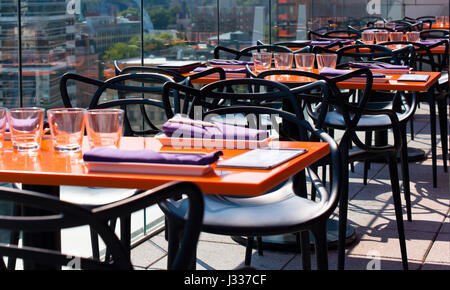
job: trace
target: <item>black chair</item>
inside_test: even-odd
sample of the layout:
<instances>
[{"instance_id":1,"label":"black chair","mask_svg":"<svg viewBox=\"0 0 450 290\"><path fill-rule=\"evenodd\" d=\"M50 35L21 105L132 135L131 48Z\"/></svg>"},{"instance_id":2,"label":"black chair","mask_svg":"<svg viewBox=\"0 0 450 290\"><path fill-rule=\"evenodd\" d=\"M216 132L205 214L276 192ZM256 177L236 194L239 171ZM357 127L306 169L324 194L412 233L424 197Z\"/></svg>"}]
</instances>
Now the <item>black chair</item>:
<instances>
[{"instance_id":1,"label":"black chair","mask_svg":"<svg viewBox=\"0 0 450 290\"><path fill-rule=\"evenodd\" d=\"M0 200L3 202L9 202L18 207L24 206L46 212L46 215L36 216L0 216L0 228L16 232L21 231L25 233L34 233L34 235L45 232L57 232L62 229L84 225L88 225L98 233L110 251L112 256L112 262L103 262L95 258L91 258L75 257L70 255L66 255L55 249L42 249L42 247L26 245L20 247L16 244L6 244L0 243L0 270L12 269L14 268L7 268L2 257L8 257L8 264L11 265L11 261L18 258L23 259L25 263L32 263L47 267L76 266L82 269L118 269L129 270L133 269L130 259L123 246L109 226L101 219L95 216L93 212L80 206L59 200L59 199L46 194L9 188L0 188Z\"/></svg>"},{"instance_id":2,"label":"black chair","mask_svg":"<svg viewBox=\"0 0 450 290\"><path fill-rule=\"evenodd\" d=\"M191 266L200 231L203 214L203 203L202 194L198 187L191 183L183 182L172 182L148 191L141 191L132 197L97 207L88 207L64 201L46 194L16 189L4 188L0 189L0 200L11 202L18 206L36 210L34 216L0 216L0 227L14 232L21 231L27 234L31 233L35 236L45 232L58 232L62 229L87 225L100 236L105 243L111 259L100 260L100 257L85 258L66 255L55 249L44 249L34 241L24 241L24 246L20 247L16 244L0 244L0 257L4 257L8 257L8 267L4 264L3 259L0 258L0 270L13 269L15 264L10 260L22 259L28 263L32 262L36 268L51 266L77 266L83 269L116 269L133 270L127 246L123 242L119 241L112 228L108 226L107 221L140 210L156 203L185 193L189 198L189 220L182 232L183 236L180 250L175 254L167 268L176 270L187 269Z\"/></svg>"},{"instance_id":3,"label":"black chair","mask_svg":"<svg viewBox=\"0 0 450 290\"><path fill-rule=\"evenodd\" d=\"M287 47L292 50L292 51L294 54L300 52L298 51L306 52L310 52L310 45L311 41L309 40L296 40L292 41L283 41L274 43L273 45L278 45ZM258 40L257 43L257 45L265 45L263 41Z\"/></svg>"},{"instance_id":4,"label":"black chair","mask_svg":"<svg viewBox=\"0 0 450 290\"><path fill-rule=\"evenodd\" d=\"M204 71L196 73L190 74L186 76L178 72L161 68L156 67L140 66L127 66L122 69L117 61L114 61L115 72L116 76L127 74L140 73L150 73L159 74L170 77L176 82L192 86L192 81L210 75L218 73L219 75L219 79L225 79L225 71L221 68L216 67L214 68L210 68Z\"/></svg>"},{"instance_id":5,"label":"black chair","mask_svg":"<svg viewBox=\"0 0 450 290\"><path fill-rule=\"evenodd\" d=\"M324 33L320 33L313 31L308 31L308 38L309 40L313 40L319 38L324 38L333 39L337 38L342 39L348 39L355 40L360 38L361 37L361 33L357 30L351 29L346 30L342 29L343 30L336 30L328 31Z\"/></svg>"},{"instance_id":6,"label":"black chair","mask_svg":"<svg viewBox=\"0 0 450 290\"><path fill-rule=\"evenodd\" d=\"M345 131L339 145L342 154L343 170L342 179L343 183L341 199L339 207L339 238L338 247L339 258L338 265L339 269L344 269L345 253L345 235L347 219L348 189L348 165L355 161L363 161L377 156L384 159L388 159L396 216L399 238L402 255L403 267L407 268L407 256L402 214L396 159L397 152L402 151L403 159L406 151L402 145L404 137L401 133L401 124L399 120L407 119L415 112L410 108L415 108L414 100L406 112L400 114L388 109L380 110L372 110L366 108L370 96L372 92L372 73L366 69L361 69L339 77L331 78L309 72L289 70L273 70L260 73L257 77L262 78L272 75L294 75L307 77L316 80L325 81L328 85L330 93L328 98L322 98L313 93L306 93L297 95L299 105L303 103L308 115L314 120L316 127L325 130L340 130ZM389 128L393 130L395 142L393 146L374 147L360 140L355 132L361 131L384 130ZM365 88L359 99L353 103L349 101L349 95L340 91L336 84L356 76L363 77L367 79ZM407 203L407 213L410 218L410 202L409 191L405 190L404 192ZM349 142L353 142L356 146L355 150L349 151ZM409 183L409 178L407 174L403 174L405 185ZM317 164L325 167L326 161ZM403 168L404 172L408 172L407 168ZM325 176L326 170L321 175Z\"/></svg>"},{"instance_id":7,"label":"black chair","mask_svg":"<svg viewBox=\"0 0 450 290\"><path fill-rule=\"evenodd\" d=\"M121 108L125 110L124 127L124 136L151 136L160 132L160 128L166 120L162 99L162 88L164 83L169 82L176 82L167 75L152 73L132 73L120 75L104 81L100 81L75 74L67 73L61 79L60 84L61 96L66 107L72 107L72 100L67 89L67 84L71 81L76 81L77 83L95 85L97 89L90 100L89 109L115 108ZM134 189L90 188L85 188L81 191L76 187L63 187L61 191L61 198L74 203L80 203L91 206L97 206L123 199L123 198L132 196L138 192ZM125 244L129 244L131 231L130 216L124 216L120 218L122 239ZM98 243L95 232L91 232L94 255L98 256ZM109 93L114 92L115 99L104 101L100 98L107 90ZM111 227L115 229L116 221L114 218L111 222ZM225 78L224 70L220 69L215 71L221 71L221 77ZM175 96L177 104L184 102Z\"/></svg>"},{"instance_id":8,"label":"black chair","mask_svg":"<svg viewBox=\"0 0 450 290\"><path fill-rule=\"evenodd\" d=\"M420 31L420 38L424 40L431 39L442 39L449 38L449 30L441 29L427 29L429 30L424 30Z\"/></svg>"},{"instance_id":9,"label":"black chair","mask_svg":"<svg viewBox=\"0 0 450 290\"><path fill-rule=\"evenodd\" d=\"M412 221L411 209L409 200L410 192L408 161L407 155L406 127L406 123L412 120L416 107L416 94L414 93L409 97L414 99L409 101L403 92L395 92L395 93L379 91L373 91L370 99L366 105L366 109L394 109L401 112L402 107L406 109L399 120L402 127L404 148L402 148L402 156L401 160L404 180L404 187L407 204L408 220ZM411 60L414 54L413 46L407 45L399 49L394 50L382 45L370 45L362 44L342 48L336 51L337 57L337 68L348 68L347 62L351 61L366 62L371 62L380 61L394 64L411 65ZM370 160L366 160L364 166L364 184L367 184L368 171L370 167ZM366 142L369 146L372 141L372 129L366 132ZM378 133L380 136L386 133ZM368 53L363 50L369 49Z\"/></svg>"},{"instance_id":10,"label":"black chair","mask_svg":"<svg viewBox=\"0 0 450 290\"><path fill-rule=\"evenodd\" d=\"M249 100L247 105L220 106L206 110L204 116L233 114L276 115L283 119L284 125L288 123L294 127L298 135L307 138L305 133L312 134L312 140L328 142L330 145L333 183L329 192L311 167L307 171L311 181L320 196L320 202L316 202L306 199L306 185L301 178L294 178L293 184L294 188L303 188L301 196L293 193L275 191L256 197L241 197L218 195L205 195L205 213L202 231L224 235L239 235L248 236L248 240L245 263L249 266L253 241L254 236L275 235L289 233L296 233L301 236L301 245L303 266L306 270L310 268L309 246L309 235L306 231L312 231L315 240L317 264L319 269L327 269L326 222L336 206L340 190L340 182L341 166L339 153L335 141L322 131L313 129L310 125L295 114L263 105L266 100L283 99L291 103L292 107L296 106L290 89L279 83L258 79L242 79L221 81L210 84L195 92L191 88L177 84L168 83L164 86L167 94L164 99L170 105L170 91L175 90L180 94L184 92L194 93L197 97L205 102L209 99L237 101L242 100ZM185 221L185 200L174 200L169 202L163 202L159 204L168 217L169 223L169 244L178 243L176 234ZM327 91L325 82L317 82L296 89L296 93L313 89L323 90L325 95ZM244 88L249 86L258 87L246 92L229 92L228 87L240 85ZM169 105L168 112L170 117L171 108Z\"/></svg>"},{"instance_id":11,"label":"black chair","mask_svg":"<svg viewBox=\"0 0 450 290\"><path fill-rule=\"evenodd\" d=\"M228 56L236 60L242 60L246 58L251 58L253 52L259 52L263 51L274 52L292 52L292 50L287 47L279 45L273 45L266 44L262 45L256 45L245 48L241 50L237 50L223 46L219 46L215 47L214 52L214 58L218 59L225 58Z\"/></svg>"},{"instance_id":12,"label":"black chair","mask_svg":"<svg viewBox=\"0 0 450 290\"><path fill-rule=\"evenodd\" d=\"M438 108L438 115L440 126L441 134L443 164L444 172L448 171L447 159L448 151L448 130L447 111L448 79L448 75L445 71L445 68L448 67L449 44L447 40L443 40L430 45L412 42L392 42L380 43L381 46L387 45L404 44L412 46L414 52L410 58L410 65L416 70L420 70L436 72L444 72L438 83L438 84L426 92L417 93L417 101L429 103L430 110L430 120L432 152L433 187L437 187L437 160L436 113L436 103ZM430 49L444 45L444 52L441 57L436 59Z\"/></svg>"}]
</instances>

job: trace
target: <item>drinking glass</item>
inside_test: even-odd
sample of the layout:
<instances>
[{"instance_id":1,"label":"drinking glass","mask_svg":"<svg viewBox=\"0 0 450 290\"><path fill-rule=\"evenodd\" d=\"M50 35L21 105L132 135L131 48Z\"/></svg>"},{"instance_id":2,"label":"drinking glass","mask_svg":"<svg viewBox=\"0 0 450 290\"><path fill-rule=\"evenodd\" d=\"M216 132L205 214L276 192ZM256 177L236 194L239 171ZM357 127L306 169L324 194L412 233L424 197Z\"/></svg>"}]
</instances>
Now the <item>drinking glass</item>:
<instances>
[{"instance_id":1,"label":"drinking glass","mask_svg":"<svg viewBox=\"0 0 450 290\"><path fill-rule=\"evenodd\" d=\"M390 41L396 41L394 42L401 41L403 40L403 32L390 32L389 37L390 37Z\"/></svg>"},{"instance_id":2,"label":"drinking glass","mask_svg":"<svg viewBox=\"0 0 450 290\"><path fill-rule=\"evenodd\" d=\"M337 67L336 66L337 56L336 54L318 54L317 57L317 62L319 71L326 67L333 68Z\"/></svg>"},{"instance_id":3,"label":"drinking glass","mask_svg":"<svg viewBox=\"0 0 450 290\"><path fill-rule=\"evenodd\" d=\"M292 68L293 55L292 53L284 52L274 53L274 58L275 68L279 70L288 70Z\"/></svg>"},{"instance_id":4,"label":"drinking glass","mask_svg":"<svg viewBox=\"0 0 450 290\"><path fill-rule=\"evenodd\" d=\"M4 147L3 146L5 129L6 128L7 112L7 108L1 107L0 108L0 148Z\"/></svg>"},{"instance_id":5,"label":"drinking glass","mask_svg":"<svg viewBox=\"0 0 450 290\"><path fill-rule=\"evenodd\" d=\"M408 32L406 33L406 37L408 42L415 42L419 41L420 37L420 33L417 31L411 31L413 32Z\"/></svg>"},{"instance_id":6,"label":"drinking glass","mask_svg":"<svg viewBox=\"0 0 450 290\"><path fill-rule=\"evenodd\" d=\"M295 55L296 69L299 70L306 71L310 71L313 69L315 58L315 54L311 53L300 53Z\"/></svg>"},{"instance_id":7,"label":"drinking glass","mask_svg":"<svg viewBox=\"0 0 450 290\"><path fill-rule=\"evenodd\" d=\"M79 108L60 108L56 109L51 109L47 111L47 113L52 139L54 150L60 152L72 152L80 150L84 133L85 123L85 118L86 110Z\"/></svg>"},{"instance_id":8,"label":"drinking glass","mask_svg":"<svg viewBox=\"0 0 450 290\"><path fill-rule=\"evenodd\" d=\"M443 16L436 16L436 25L439 27L443 27L445 22L445 17Z\"/></svg>"},{"instance_id":9,"label":"drinking glass","mask_svg":"<svg viewBox=\"0 0 450 290\"><path fill-rule=\"evenodd\" d=\"M272 53L268 52L259 52L257 53L253 53L253 59L255 70L256 72L260 72L268 70L271 68L272 57Z\"/></svg>"},{"instance_id":10,"label":"drinking glass","mask_svg":"<svg viewBox=\"0 0 450 290\"><path fill-rule=\"evenodd\" d=\"M380 20L379 19L376 23L375 21L375 27L379 28L383 28L385 25L384 21Z\"/></svg>"},{"instance_id":11,"label":"drinking glass","mask_svg":"<svg viewBox=\"0 0 450 290\"><path fill-rule=\"evenodd\" d=\"M374 32L372 31L363 31L361 35L361 40L366 44L373 44L374 42Z\"/></svg>"},{"instance_id":12,"label":"drinking glass","mask_svg":"<svg viewBox=\"0 0 450 290\"><path fill-rule=\"evenodd\" d=\"M395 30L396 26L396 23L389 22L385 24L385 28L389 28L390 29Z\"/></svg>"},{"instance_id":13,"label":"drinking glass","mask_svg":"<svg viewBox=\"0 0 450 290\"><path fill-rule=\"evenodd\" d=\"M90 148L99 147L113 147L118 148L122 133L124 115L124 111L120 109L96 109L87 111L86 126L89 142Z\"/></svg>"},{"instance_id":14,"label":"drinking glass","mask_svg":"<svg viewBox=\"0 0 450 290\"><path fill-rule=\"evenodd\" d=\"M389 41L388 40L388 37L389 35L387 31L376 31L375 33L375 37L376 43L380 43Z\"/></svg>"},{"instance_id":15,"label":"drinking glass","mask_svg":"<svg viewBox=\"0 0 450 290\"><path fill-rule=\"evenodd\" d=\"M36 107L25 107L23 108L14 108L7 111L7 114L13 148L20 151L30 151L39 150L43 133L44 109Z\"/></svg>"}]
</instances>

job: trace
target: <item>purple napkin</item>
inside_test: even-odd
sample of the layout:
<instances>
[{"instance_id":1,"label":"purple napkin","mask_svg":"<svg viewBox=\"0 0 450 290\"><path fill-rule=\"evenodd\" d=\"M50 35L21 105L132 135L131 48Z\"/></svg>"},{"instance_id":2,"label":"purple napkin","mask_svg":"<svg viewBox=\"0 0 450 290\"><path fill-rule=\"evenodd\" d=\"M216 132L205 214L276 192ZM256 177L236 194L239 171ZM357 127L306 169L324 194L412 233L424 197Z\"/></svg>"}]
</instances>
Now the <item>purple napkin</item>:
<instances>
[{"instance_id":1,"label":"purple napkin","mask_svg":"<svg viewBox=\"0 0 450 290\"><path fill-rule=\"evenodd\" d=\"M253 63L249 61L237 60L228 60L214 59L209 61L210 64L215 65L224 66L231 65L235 66L239 65L243 66L248 65L253 65Z\"/></svg>"},{"instance_id":2,"label":"purple napkin","mask_svg":"<svg viewBox=\"0 0 450 290\"><path fill-rule=\"evenodd\" d=\"M351 70L341 70L325 67L320 71L320 75L322 75L328 77L336 77L344 75L349 73L353 71ZM387 77L383 74L377 73L373 73L373 78L384 78ZM364 77L364 75L360 75L362 76L355 76L358 77Z\"/></svg>"},{"instance_id":3,"label":"purple napkin","mask_svg":"<svg viewBox=\"0 0 450 290\"><path fill-rule=\"evenodd\" d=\"M163 126L162 129L165 135L169 137L199 138L218 140L263 140L269 137L268 131L223 124L219 122L212 122L216 127L208 127L199 125L179 123L167 121ZM193 120L186 118L179 118L185 120Z\"/></svg>"},{"instance_id":4,"label":"purple napkin","mask_svg":"<svg viewBox=\"0 0 450 290\"><path fill-rule=\"evenodd\" d=\"M137 150L128 150L104 147L98 147L84 153L83 156L84 161L89 162L112 162L145 163L177 164L192 165L208 165L217 161L221 155L223 155L222 151L217 151L206 154L194 154L172 153L161 153L149 149Z\"/></svg>"},{"instance_id":5,"label":"purple napkin","mask_svg":"<svg viewBox=\"0 0 450 290\"><path fill-rule=\"evenodd\" d=\"M409 70L409 67L407 66L390 64L386 63L359 63L349 62L348 65L353 68L362 68L375 69L379 69L390 70L388 69L397 70Z\"/></svg>"},{"instance_id":6,"label":"purple napkin","mask_svg":"<svg viewBox=\"0 0 450 290\"><path fill-rule=\"evenodd\" d=\"M226 73L240 73L238 74L246 73L246 69L244 68L223 68ZM198 67L192 72L202 72L208 69L210 69L210 67Z\"/></svg>"},{"instance_id":7,"label":"purple napkin","mask_svg":"<svg viewBox=\"0 0 450 290\"><path fill-rule=\"evenodd\" d=\"M421 40L417 43L424 45L432 45L442 41L443 40L439 40L438 39L434 40Z\"/></svg>"}]
</instances>

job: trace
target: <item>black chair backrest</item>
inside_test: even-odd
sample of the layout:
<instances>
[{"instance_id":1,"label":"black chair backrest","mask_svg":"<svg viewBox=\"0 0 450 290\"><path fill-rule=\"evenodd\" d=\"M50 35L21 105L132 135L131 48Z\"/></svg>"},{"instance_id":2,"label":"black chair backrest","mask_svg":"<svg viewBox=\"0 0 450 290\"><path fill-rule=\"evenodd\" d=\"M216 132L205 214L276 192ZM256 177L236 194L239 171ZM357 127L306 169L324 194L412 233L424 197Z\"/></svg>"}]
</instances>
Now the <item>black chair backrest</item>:
<instances>
[{"instance_id":1,"label":"black chair backrest","mask_svg":"<svg viewBox=\"0 0 450 290\"><path fill-rule=\"evenodd\" d=\"M125 111L124 126L124 135L129 136L133 136L148 135L158 133L160 130L157 125L162 125L165 120L163 109L164 107L161 99L162 91L162 87L165 82L174 82L174 80L166 75L150 73L137 73L120 75L109 79L105 81L100 81L71 73L67 73L61 78L60 85L61 94L65 107L72 107L71 99L68 92L67 85L70 80L96 86L97 88L89 102L88 109L97 109L119 107ZM114 100L100 101L102 95L107 91L114 91ZM132 110L131 106L138 107L140 110ZM135 126L144 129L134 129ZM132 84L127 84L127 82L132 82ZM160 117L157 116L158 110ZM149 112L147 107L151 108Z\"/></svg>"},{"instance_id":2,"label":"black chair backrest","mask_svg":"<svg viewBox=\"0 0 450 290\"><path fill-rule=\"evenodd\" d=\"M224 57L221 57L221 51L225 52L232 55L233 58L237 60L242 60L246 58L251 58L253 52L259 52L263 51L274 52L292 52L292 50L287 47L279 45L275 45L264 44L260 45L256 45L248 47L245 48L241 50L237 50L226 47L220 46L215 47L214 52L214 56L217 60Z\"/></svg>"},{"instance_id":3,"label":"black chair backrest","mask_svg":"<svg viewBox=\"0 0 450 290\"><path fill-rule=\"evenodd\" d=\"M337 57L337 65L348 61L348 59L352 59L358 61L372 61L381 59L387 62L395 64L400 64L400 60L399 55L405 51L409 50L409 48L405 48L401 50L395 52L391 49L385 46L380 45L358 44L356 45L348 46L341 48L336 51Z\"/></svg>"},{"instance_id":4,"label":"black chair backrest","mask_svg":"<svg viewBox=\"0 0 450 290\"><path fill-rule=\"evenodd\" d=\"M0 188L0 201L5 202L10 202L14 204L44 211L49 214L38 216L0 216L0 228L5 230L20 231L31 233L57 232L63 229L85 225L89 225L95 232L99 234L112 256L112 262L105 262L91 258L80 257L64 254L57 250L43 249L36 246L25 246L9 245L0 243L0 269L6 270L2 257L17 258L40 265L61 267L62 266L75 267L83 269L115 269L132 270L133 268L130 260L123 246L115 234L105 220L97 218L92 212L80 206L62 201L55 197L45 194L22 190L9 188Z\"/></svg>"},{"instance_id":5,"label":"black chair backrest","mask_svg":"<svg viewBox=\"0 0 450 290\"><path fill-rule=\"evenodd\" d=\"M280 108L284 105L284 108L295 113L300 119L304 117L297 106L293 106L295 99L288 87L278 82L260 79L232 79L219 81L206 85L200 89L196 89L178 84L170 83L166 83L164 86L163 100L165 104L167 117L170 118L174 116L173 105L171 94L175 91L180 97L184 94L189 94L191 98L191 103L187 110L181 113L188 115L191 118L202 119L204 113L210 110L226 107L237 106L260 106Z\"/></svg>"},{"instance_id":6,"label":"black chair backrest","mask_svg":"<svg viewBox=\"0 0 450 290\"><path fill-rule=\"evenodd\" d=\"M403 41L397 42L387 42L378 44L381 46L389 46L398 44L407 45L411 48L413 53L410 56L408 65L412 67L416 70L420 70L427 69L423 66L427 64L430 68L430 71L439 72L443 70L446 66L448 62L449 44L447 40L443 40L430 45L423 44L416 42L407 42ZM431 49L435 48L440 46L444 46L444 52L441 58L435 59Z\"/></svg>"},{"instance_id":7,"label":"black chair backrest","mask_svg":"<svg viewBox=\"0 0 450 290\"><path fill-rule=\"evenodd\" d=\"M424 30L420 31L420 38L425 40L428 39L442 39L449 38L449 30L441 29L427 29L429 30Z\"/></svg>"},{"instance_id":8,"label":"black chair backrest","mask_svg":"<svg viewBox=\"0 0 450 290\"><path fill-rule=\"evenodd\" d=\"M172 77L175 82L181 82L183 81L187 78L178 72L160 68L155 67L141 66L127 66L123 68L120 68L119 62L115 61L114 62L115 72L116 76L131 73L153 73L162 74L167 76Z\"/></svg>"},{"instance_id":9,"label":"black chair backrest","mask_svg":"<svg viewBox=\"0 0 450 290\"><path fill-rule=\"evenodd\" d=\"M314 116L315 126L317 128L325 129L324 121L328 111L338 110L342 115L345 123L346 129L344 136L350 140L358 147L369 152L377 152L378 148L367 145L361 141L356 133L356 127L363 113L376 114L376 112L368 112L366 106L370 99L372 92L373 77L370 69L360 69L347 74L333 78L329 78L322 75L311 72L291 70L273 70L260 73L257 78L265 78L269 76L283 76L290 75L301 76L307 78L304 83L291 84L292 87L291 92L297 100L295 104L303 107L298 109L302 111L304 107L310 116ZM366 78L365 86L359 95L359 98L354 102L350 102L348 94L344 93L338 88L337 83L353 78L358 77ZM326 82L327 86L327 92L318 94L311 90L315 87L308 87L306 83L312 83L316 80ZM396 138L393 145L389 148L393 151L397 152L401 145L401 140ZM389 114L390 118L396 118L395 113L389 110L380 110L377 114Z\"/></svg>"}]
</instances>

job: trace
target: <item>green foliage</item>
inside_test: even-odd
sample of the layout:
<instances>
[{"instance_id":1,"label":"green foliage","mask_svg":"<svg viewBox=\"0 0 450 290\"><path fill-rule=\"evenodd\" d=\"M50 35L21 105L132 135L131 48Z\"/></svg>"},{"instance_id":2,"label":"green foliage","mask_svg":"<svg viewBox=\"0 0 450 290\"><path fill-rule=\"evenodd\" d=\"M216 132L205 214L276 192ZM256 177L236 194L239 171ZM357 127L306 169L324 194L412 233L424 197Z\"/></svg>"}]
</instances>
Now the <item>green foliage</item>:
<instances>
[{"instance_id":1,"label":"green foliage","mask_svg":"<svg viewBox=\"0 0 450 290\"><path fill-rule=\"evenodd\" d=\"M117 60L131 58L136 57L140 55L140 50L139 46L134 44L120 43L116 43L107 50L102 58L106 61L111 60Z\"/></svg>"}]
</instances>

